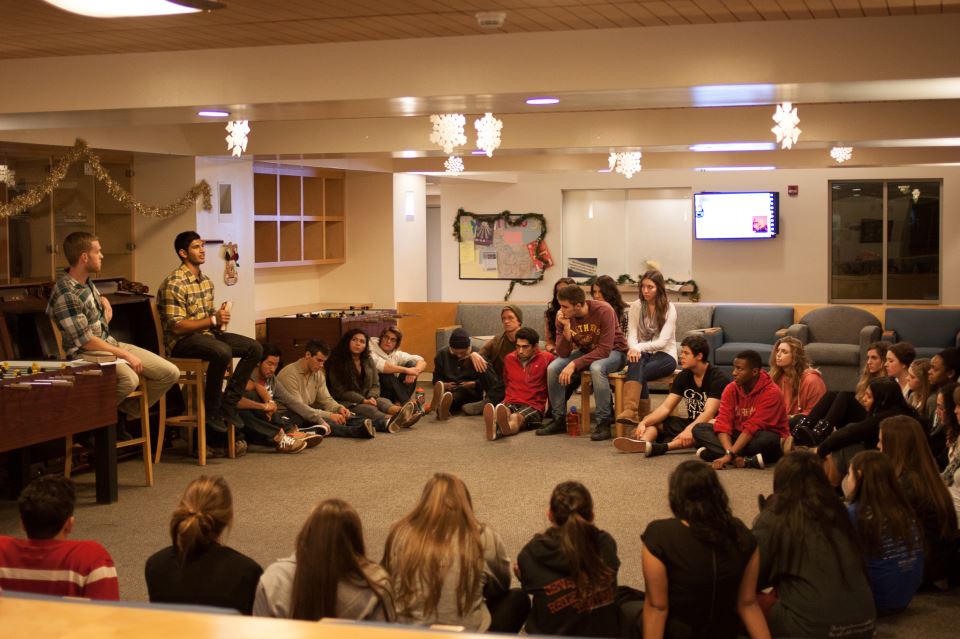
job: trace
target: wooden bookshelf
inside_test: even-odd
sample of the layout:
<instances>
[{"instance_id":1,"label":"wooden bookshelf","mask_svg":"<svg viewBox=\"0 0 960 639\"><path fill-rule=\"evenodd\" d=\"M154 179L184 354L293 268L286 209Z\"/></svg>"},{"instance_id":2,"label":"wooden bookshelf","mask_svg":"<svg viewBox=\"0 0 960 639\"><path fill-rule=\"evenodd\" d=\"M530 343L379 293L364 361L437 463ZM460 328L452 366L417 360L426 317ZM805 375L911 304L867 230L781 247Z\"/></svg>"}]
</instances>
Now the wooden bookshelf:
<instances>
[{"instance_id":1,"label":"wooden bookshelf","mask_svg":"<svg viewBox=\"0 0 960 639\"><path fill-rule=\"evenodd\" d=\"M254 166L254 190L255 268L268 268L317 264L337 264L345 262L345 173L341 171L299 166L257 162Z\"/></svg>"}]
</instances>

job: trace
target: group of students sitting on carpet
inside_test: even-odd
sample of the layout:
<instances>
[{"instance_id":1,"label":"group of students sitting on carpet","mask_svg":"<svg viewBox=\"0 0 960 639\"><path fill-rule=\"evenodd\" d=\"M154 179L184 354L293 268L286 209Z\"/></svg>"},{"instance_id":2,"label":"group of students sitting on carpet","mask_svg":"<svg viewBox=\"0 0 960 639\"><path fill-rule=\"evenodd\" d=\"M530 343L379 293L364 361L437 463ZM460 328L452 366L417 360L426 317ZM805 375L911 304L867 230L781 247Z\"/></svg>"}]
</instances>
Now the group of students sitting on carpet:
<instances>
[{"instance_id":1,"label":"group of students sitting on carpet","mask_svg":"<svg viewBox=\"0 0 960 639\"><path fill-rule=\"evenodd\" d=\"M759 499L760 509L751 529L733 515L715 469L692 459L679 464L668 477L668 499L672 518L651 521L641 536L645 592L620 584L617 541L599 526L590 491L576 480L557 484L549 498L547 530L534 534L513 563L499 534L479 519L465 483L453 474L436 473L428 480L414 508L391 526L379 564L367 557L359 514L342 499L325 499L313 509L297 535L294 553L262 569L254 560L223 544L224 533L233 523L232 492L223 477L198 477L188 485L170 520L171 545L149 556L144 570L150 602L231 609L249 615L307 620L338 618L461 628L469 631L635 638L680 637L873 637L877 617L904 611L919 588L959 578L956 550L957 519L918 421L900 414L880 422L882 451L862 451L853 457L843 483L846 504L828 480L818 455L804 449L791 450L775 466L772 495ZM46 475L29 484L18 501L26 540L0 536L0 589L118 600L118 575L108 552L95 541L70 541L76 492L70 479ZM515 576L521 588L510 588Z\"/></svg>"}]
</instances>

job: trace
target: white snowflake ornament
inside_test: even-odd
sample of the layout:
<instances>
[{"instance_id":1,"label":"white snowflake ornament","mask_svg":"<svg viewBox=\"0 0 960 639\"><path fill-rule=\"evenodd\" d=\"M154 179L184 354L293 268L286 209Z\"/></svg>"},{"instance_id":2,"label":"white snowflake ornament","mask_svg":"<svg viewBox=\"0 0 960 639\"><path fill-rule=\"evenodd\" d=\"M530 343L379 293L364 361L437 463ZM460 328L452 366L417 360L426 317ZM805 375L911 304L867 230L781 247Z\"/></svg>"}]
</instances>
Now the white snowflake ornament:
<instances>
[{"instance_id":1,"label":"white snowflake ornament","mask_svg":"<svg viewBox=\"0 0 960 639\"><path fill-rule=\"evenodd\" d=\"M833 147L830 152L830 155L839 165L851 159L853 150L852 147L843 147L839 146L837 147Z\"/></svg>"},{"instance_id":2,"label":"white snowflake ornament","mask_svg":"<svg viewBox=\"0 0 960 639\"><path fill-rule=\"evenodd\" d=\"M225 139L227 143L228 151L229 149L234 157L240 157L246 150L248 142L248 135L251 131L248 120L241 120L237 121L231 121L226 125L226 129L229 135Z\"/></svg>"},{"instance_id":3,"label":"white snowflake ornament","mask_svg":"<svg viewBox=\"0 0 960 639\"><path fill-rule=\"evenodd\" d=\"M454 147L465 145L467 141L464 131L465 121L465 116L461 114L447 114L437 115L435 114L430 116L430 120L433 125L433 131L430 136L430 142L439 145L447 155L452 154Z\"/></svg>"},{"instance_id":4,"label":"white snowflake ornament","mask_svg":"<svg viewBox=\"0 0 960 639\"><path fill-rule=\"evenodd\" d=\"M12 188L15 184L15 171L10 168L6 165L0 165L0 182L5 183L8 187Z\"/></svg>"},{"instance_id":5,"label":"white snowflake ornament","mask_svg":"<svg viewBox=\"0 0 960 639\"><path fill-rule=\"evenodd\" d=\"M443 163L447 174L456 176L461 174L464 170L464 164L462 159L460 156L452 155Z\"/></svg>"},{"instance_id":6,"label":"white snowflake ornament","mask_svg":"<svg viewBox=\"0 0 960 639\"><path fill-rule=\"evenodd\" d=\"M611 152L608 160L611 171L615 171L623 175L629 179L636 173L642 170L641 162L642 152L625 152L621 153Z\"/></svg>"},{"instance_id":7,"label":"white snowflake ornament","mask_svg":"<svg viewBox=\"0 0 960 639\"><path fill-rule=\"evenodd\" d=\"M488 112L483 117L478 119L474 122L474 126L477 132L477 148L484 151L488 157L492 157L493 153L501 144L501 133L503 122Z\"/></svg>"},{"instance_id":8,"label":"white snowflake ornament","mask_svg":"<svg viewBox=\"0 0 960 639\"><path fill-rule=\"evenodd\" d=\"M802 131L798 128L799 120L797 107L793 107L792 102L785 102L777 106L776 111L772 119L776 122L776 126L770 130L776 135L776 141L781 144L781 148L786 149L790 149L796 143L799 136Z\"/></svg>"}]
</instances>

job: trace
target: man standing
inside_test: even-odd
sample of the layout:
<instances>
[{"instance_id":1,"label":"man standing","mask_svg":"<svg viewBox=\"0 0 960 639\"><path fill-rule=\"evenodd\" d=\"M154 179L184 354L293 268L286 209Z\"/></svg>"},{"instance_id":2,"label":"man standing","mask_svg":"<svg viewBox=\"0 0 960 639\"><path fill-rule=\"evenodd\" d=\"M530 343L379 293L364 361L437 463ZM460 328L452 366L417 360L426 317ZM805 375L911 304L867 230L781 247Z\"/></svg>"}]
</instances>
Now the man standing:
<instances>
[{"instance_id":1,"label":"man standing","mask_svg":"<svg viewBox=\"0 0 960 639\"><path fill-rule=\"evenodd\" d=\"M261 359L261 347L255 340L223 330L232 317L226 303L214 311L214 286L212 280L201 272L200 267L205 261L205 245L199 234L193 231L186 231L175 236L174 248L181 261L181 266L163 280L158 291L158 308L162 322L167 353L171 357L198 358L208 362L204 400L207 420L208 443L215 447L226 442L224 421L240 429L244 427L237 410L237 404L248 380ZM241 358L224 391L223 380L233 357ZM247 445L238 437L236 454L244 454Z\"/></svg>"},{"instance_id":2,"label":"man standing","mask_svg":"<svg viewBox=\"0 0 960 639\"><path fill-rule=\"evenodd\" d=\"M403 405L410 401L416 388L418 375L425 369L426 363L423 357L400 350L403 334L397 327L391 326L384 329L378 338L370 338L370 353L376 365L379 375L381 396Z\"/></svg>"},{"instance_id":3,"label":"man standing","mask_svg":"<svg viewBox=\"0 0 960 639\"><path fill-rule=\"evenodd\" d=\"M284 367L277 376L278 386L283 395L278 404L278 410L291 410L302 418L306 424L316 424L321 426L323 435L331 435L340 437L371 438L375 437L375 428L372 421L352 414L347 408L339 404L330 394L327 388L323 372L324 364L330 353L329 347L322 341L310 340L305 346L304 357Z\"/></svg>"},{"instance_id":4,"label":"man standing","mask_svg":"<svg viewBox=\"0 0 960 639\"><path fill-rule=\"evenodd\" d=\"M737 468L745 467L763 469L766 464L776 462L782 454L781 440L789 437L788 420L781 392L762 368L762 361L757 351L747 350L736 355L733 364L733 383L727 385L723 392L717 417L713 425L705 422L694 427L693 436L698 447L697 454L704 461L713 462L713 467L719 470L732 463Z\"/></svg>"},{"instance_id":5,"label":"man standing","mask_svg":"<svg viewBox=\"0 0 960 639\"><path fill-rule=\"evenodd\" d=\"M78 357L81 353L93 351L113 354L118 358L116 394L118 409L128 417L135 419L140 418L139 399L126 397L139 385L139 375L145 379L148 402L152 407L180 377L179 370L175 365L156 354L134 345L120 343L110 335L109 326L113 313L110 303L97 289L90 277L101 271L103 256L100 242L95 235L85 232L73 232L64 239L63 248L69 267L54 285L46 311L60 330L63 349L68 358ZM127 432L120 430L120 438L128 438Z\"/></svg>"},{"instance_id":6,"label":"man standing","mask_svg":"<svg viewBox=\"0 0 960 639\"><path fill-rule=\"evenodd\" d=\"M612 423L611 396L608 374L620 370L625 365L627 344L613 308L605 301L587 300L583 290L577 284L560 288L557 294L560 309L557 315L556 359L548 366L548 387L553 423L538 430L537 435L550 435L564 432L566 404L565 387L573 382L576 375L585 370L590 370L596 406L597 427L590 439L594 441L611 439L610 427Z\"/></svg>"},{"instance_id":7,"label":"man standing","mask_svg":"<svg viewBox=\"0 0 960 639\"><path fill-rule=\"evenodd\" d=\"M702 335L690 335L681 342L680 364L682 369L673 382L668 396L658 408L640 421L631 437L618 437L613 443L620 451L644 453L647 457L661 455L669 451L692 447L694 443L693 430L698 424L709 424L717 415L723 391L732 380L729 375L708 363L710 345ZM686 403L687 418L671 415L682 400Z\"/></svg>"},{"instance_id":8,"label":"man standing","mask_svg":"<svg viewBox=\"0 0 960 639\"><path fill-rule=\"evenodd\" d=\"M504 403L499 404L494 408L493 404L487 404L484 408L485 432L487 440L492 441L500 437L514 435L522 430L539 428L547 400L547 368L556 356L538 349L539 336L533 328L522 327L515 334L515 350L504 357L503 374L505 386L505 396Z\"/></svg>"}]
</instances>

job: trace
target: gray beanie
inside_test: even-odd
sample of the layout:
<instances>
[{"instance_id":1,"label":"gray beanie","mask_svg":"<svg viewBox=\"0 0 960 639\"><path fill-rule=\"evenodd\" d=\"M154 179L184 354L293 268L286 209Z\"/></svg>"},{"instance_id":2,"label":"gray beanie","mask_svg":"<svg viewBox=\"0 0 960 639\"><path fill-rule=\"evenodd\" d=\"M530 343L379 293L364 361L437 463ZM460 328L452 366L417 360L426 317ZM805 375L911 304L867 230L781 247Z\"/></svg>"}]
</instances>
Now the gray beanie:
<instances>
[{"instance_id":1,"label":"gray beanie","mask_svg":"<svg viewBox=\"0 0 960 639\"><path fill-rule=\"evenodd\" d=\"M519 306L515 304L505 304L501 310L501 315L504 310L511 310L514 314L522 326L523 320L523 314Z\"/></svg>"}]
</instances>

